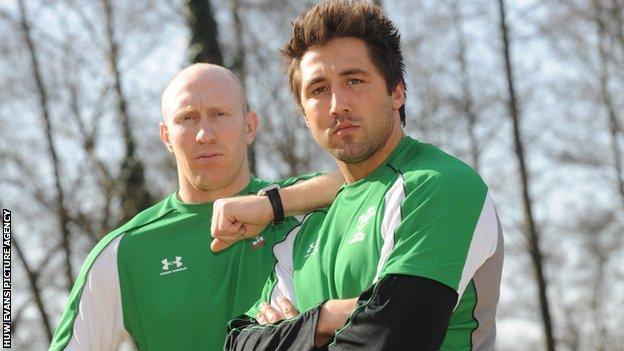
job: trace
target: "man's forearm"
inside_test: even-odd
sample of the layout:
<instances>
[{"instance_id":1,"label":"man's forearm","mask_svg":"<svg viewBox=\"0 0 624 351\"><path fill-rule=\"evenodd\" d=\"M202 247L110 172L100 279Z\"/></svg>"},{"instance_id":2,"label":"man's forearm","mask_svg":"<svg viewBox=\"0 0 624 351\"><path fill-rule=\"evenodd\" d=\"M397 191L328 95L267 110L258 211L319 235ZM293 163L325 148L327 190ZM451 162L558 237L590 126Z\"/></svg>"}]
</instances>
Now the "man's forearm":
<instances>
[{"instance_id":1,"label":"man's forearm","mask_svg":"<svg viewBox=\"0 0 624 351\"><path fill-rule=\"evenodd\" d=\"M311 339L316 347L322 347L328 344L333 338L336 331L344 326L349 317L353 313L358 299L354 298L346 300L329 300L299 316L295 308L287 299L282 296L277 301L277 306L262 304L260 311L256 316L255 320L245 317L234 320L230 325L230 329L238 331L229 337L233 349L264 349L278 343L289 349L293 348L298 350L303 347L301 343L312 345ZM253 330L244 330L259 324L268 326L264 328L260 327ZM285 335L294 340L287 342L282 339ZM280 324L286 317L289 322Z\"/></svg>"},{"instance_id":2,"label":"man's forearm","mask_svg":"<svg viewBox=\"0 0 624 351\"><path fill-rule=\"evenodd\" d=\"M248 318L237 325L231 325L226 345L226 350L313 350L317 348L326 348L330 341L332 350L355 349L384 351L402 349L435 350L439 348L445 334L449 319L458 297L454 290L436 281L421 277L401 275L389 275L365 291L357 298L342 300L329 300L295 318L260 327L255 320ZM350 317L349 325L344 326Z\"/></svg>"},{"instance_id":3,"label":"man's forearm","mask_svg":"<svg viewBox=\"0 0 624 351\"><path fill-rule=\"evenodd\" d=\"M228 326L228 335L225 344L224 350L229 351L312 351L317 350L314 344L314 330L319 314L319 306L307 311L295 318L264 325L259 325L256 320L249 317L242 316L230 322Z\"/></svg>"},{"instance_id":4,"label":"man's forearm","mask_svg":"<svg viewBox=\"0 0 624 351\"><path fill-rule=\"evenodd\" d=\"M238 197L219 199L213 203L213 212L211 222L211 234L215 239L211 244L211 250L216 251L222 251L237 241L255 236L262 232L275 217L271 202L267 196L250 195ZM343 183L342 175L338 172L331 172L290 186L279 190L283 212L287 215L304 214L328 205L332 202Z\"/></svg>"},{"instance_id":5,"label":"man's forearm","mask_svg":"<svg viewBox=\"0 0 624 351\"><path fill-rule=\"evenodd\" d=\"M344 326L347 320L354 310L355 309L358 298L351 298L353 299L341 300L328 300L322 305L315 332L315 345L318 347L325 345L331 340L332 340L336 331Z\"/></svg>"},{"instance_id":6,"label":"man's forearm","mask_svg":"<svg viewBox=\"0 0 624 351\"><path fill-rule=\"evenodd\" d=\"M340 188L344 184L344 179L338 170L305 181L301 181L291 186L283 188L279 190L283 208L286 215L299 215L307 213L318 208L327 206L331 204Z\"/></svg>"},{"instance_id":7,"label":"man's forearm","mask_svg":"<svg viewBox=\"0 0 624 351\"><path fill-rule=\"evenodd\" d=\"M337 332L331 345L330 350L349 350L358 349L370 351L402 350L406 349L421 350L437 350L442 343L452 311L457 301L457 293L451 288L436 281L421 277L404 275L396 275L392 274L383 278L361 294L355 311L350 317L349 325Z\"/></svg>"},{"instance_id":8,"label":"man's forearm","mask_svg":"<svg viewBox=\"0 0 624 351\"><path fill-rule=\"evenodd\" d=\"M343 326L355 308L358 298L344 300L329 300L321 305L307 311L297 317L281 321L260 324L255 320L248 317L240 317L231 322L228 328L229 332L225 349L230 351L259 350L315 350L326 345L333 339L335 332Z\"/></svg>"}]
</instances>

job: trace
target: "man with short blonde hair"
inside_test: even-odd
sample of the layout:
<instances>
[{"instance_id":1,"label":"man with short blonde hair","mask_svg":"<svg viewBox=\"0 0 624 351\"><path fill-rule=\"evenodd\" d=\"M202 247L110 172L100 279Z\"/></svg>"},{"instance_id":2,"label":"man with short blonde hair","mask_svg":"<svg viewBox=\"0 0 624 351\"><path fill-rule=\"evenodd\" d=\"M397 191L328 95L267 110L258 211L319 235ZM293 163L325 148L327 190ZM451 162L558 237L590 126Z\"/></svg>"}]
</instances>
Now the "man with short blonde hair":
<instances>
[{"instance_id":1,"label":"man with short blonde hair","mask_svg":"<svg viewBox=\"0 0 624 351\"><path fill-rule=\"evenodd\" d=\"M221 197L255 194L272 183L250 176L247 151L257 133L258 117L254 112L247 111L240 83L232 73L222 67L209 64L195 64L185 69L174 77L165 90L162 103L164 120L160 124L160 138L176 160L179 188L162 201L140 213L129 222L105 236L88 255L69 297L68 305L53 338L50 350L114 350L121 340L129 336L141 350L221 350L226 333L225 325L228 320L246 310L255 300L275 263L272 248L287 233L298 228L298 220L283 214L302 212L330 203L341 180L333 175L321 176L281 190L275 189L260 202L261 207L267 208L276 223L265 228L219 222L222 227L232 229L240 236L261 234L236 243L220 242L214 247L229 249L217 254L212 252L210 231L213 211ZM311 175L278 181L279 186L288 186ZM273 213L272 202L280 199L280 193L284 202L276 202L280 210Z\"/></svg>"}]
</instances>

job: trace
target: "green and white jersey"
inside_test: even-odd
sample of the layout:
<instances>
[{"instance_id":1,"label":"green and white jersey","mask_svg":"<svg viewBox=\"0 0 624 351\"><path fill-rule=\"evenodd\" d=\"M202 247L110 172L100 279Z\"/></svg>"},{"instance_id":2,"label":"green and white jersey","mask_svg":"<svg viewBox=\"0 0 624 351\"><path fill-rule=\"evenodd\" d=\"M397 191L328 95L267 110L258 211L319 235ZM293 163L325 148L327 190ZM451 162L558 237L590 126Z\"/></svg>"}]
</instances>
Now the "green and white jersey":
<instances>
[{"instance_id":1,"label":"green and white jersey","mask_svg":"<svg viewBox=\"0 0 624 351\"><path fill-rule=\"evenodd\" d=\"M68 306L55 333L49 350L114 350L121 340L130 336L141 350L221 350L225 339L227 321L245 311L253 304L276 262L272 250L275 243L283 239L287 232L298 225L298 221L290 216L282 224L269 226L258 238L241 241L224 251L215 253L210 250L210 224L212 213L212 203L198 204L184 204L178 200L175 193L164 200L139 214L125 225L105 236L88 255L69 297ZM253 194L270 183L253 178L240 194ZM278 182L283 187L310 175Z\"/></svg>"},{"instance_id":2,"label":"green and white jersey","mask_svg":"<svg viewBox=\"0 0 624 351\"><path fill-rule=\"evenodd\" d=\"M493 350L495 335L495 316L499 293L503 253L503 240L500 223L491 197L486 186L477 173L465 164L431 145L405 137L387 159L366 178L344 186L329 209L310 214L300 229L292 231L284 241L274 247L278 263L263 292L262 298L246 314L255 318L260 302L271 301L274 305L278 296L283 295L292 300L300 311L304 311L327 299L346 299L356 297L385 275L400 274L424 277L438 281L452 288L458 293L459 299L451 317L441 350Z\"/></svg>"}]
</instances>

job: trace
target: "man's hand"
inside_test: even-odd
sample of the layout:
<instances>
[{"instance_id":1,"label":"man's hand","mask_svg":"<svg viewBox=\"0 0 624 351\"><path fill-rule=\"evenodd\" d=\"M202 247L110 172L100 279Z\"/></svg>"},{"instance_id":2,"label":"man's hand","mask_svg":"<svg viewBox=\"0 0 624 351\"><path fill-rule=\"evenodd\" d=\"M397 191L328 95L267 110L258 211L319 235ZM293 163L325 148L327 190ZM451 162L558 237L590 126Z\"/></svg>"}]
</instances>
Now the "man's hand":
<instances>
[{"instance_id":1,"label":"man's hand","mask_svg":"<svg viewBox=\"0 0 624 351\"><path fill-rule=\"evenodd\" d=\"M213 213L211 225L211 234L215 239L211 244L211 249L216 252L223 250L239 240L253 237L261 233L274 218L273 208L267 196L250 195L216 200L213 205ZM290 186L279 190L285 216L305 214L315 209L329 205L344 182L342 175L337 170Z\"/></svg>"},{"instance_id":2,"label":"man's hand","mask_svg":"<svg viewBox=\"0 0 624 351\"><path fill-rule=\"evenodd\" d=\"M336 331L344 326L349 317L355 309L357 301L357 298L354 298L346 300L329 300L325 302L321 308L321 310L317 324L315 336L315 344L317 347L321 347L327 344L334 336Z\"/></svg>"},{"instance_id":3,"label":"man's hand","mask_svg":"<svg viewBox=\"0 0 624 351\"><path fill-rule=\"evenodd\" d=\"M336 331L344 326L347 320L356 308L357 298L353 298L346 300L328 300L322 306L316 328L315 337L315 346L320 347L325 345L333 338ZM261 305L260 311L256 316L257 322L262 325L275 323L282 320L296 317L299 313L297 310L286 297L280 296L277 300L277 308L266 303Z\"/></svg>"},{"instance_id":4,"label":"man's hand","mask_svg":"<svg viewBox=\"0 0 624 351\"><path fill-rule=\"evenodd\" d=\"M294 318L299 314L297 310L286 297L282 296L277 298L278 308L273 307L269 304L262 304L260 312L256 315L256 319L258 323L262 325L271 323L272 324L284 319Z\"/></svg>"},{"instance_id":5,"label":"man's hand","mask_svg":"<svg viewBox=\"0 0 624 351\"><path fill-rule=\"evenodd\" d=\"M214 239L211 244L211 250L217 252L225 249L237 241L248 238L254 237L261 233L273 219L273 210L267 196L262 196L251 195L238 197L219 199L214 202L211 224L211 234Z\"/></svg>"}]
</instances>

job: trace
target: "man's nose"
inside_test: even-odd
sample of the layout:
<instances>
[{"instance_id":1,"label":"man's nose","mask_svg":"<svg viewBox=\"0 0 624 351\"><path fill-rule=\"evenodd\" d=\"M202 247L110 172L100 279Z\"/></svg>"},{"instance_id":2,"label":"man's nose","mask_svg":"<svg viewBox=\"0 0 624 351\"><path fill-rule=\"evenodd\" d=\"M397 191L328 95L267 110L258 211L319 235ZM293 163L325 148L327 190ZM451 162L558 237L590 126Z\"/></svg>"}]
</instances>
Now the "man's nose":
<instances>
[{"instance_id":1,"label":"man's nose","mask_svg":"<svg viewBox=\"0 0 624 351\"><path fill-rule=\"evenodd\" d=\"M214 127L208 118L201 118L200 121L198 130L196 136L196 143L210 143L216 141L216 135L214 131Z\"/></svg>"},{"instance_id":2,"label":"man's nose","mask_svg":"<svg viewBox=\"0 0 624 351\"><path fill-rule=\"evenodd\" d=\"M347 94L341 89L335 89L332 91L332 95L331 108L330 113L335 116L340 116L344 114L347 114L351 112L350 101Z\"/></svg>"}]
</instances>

